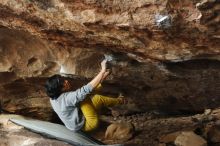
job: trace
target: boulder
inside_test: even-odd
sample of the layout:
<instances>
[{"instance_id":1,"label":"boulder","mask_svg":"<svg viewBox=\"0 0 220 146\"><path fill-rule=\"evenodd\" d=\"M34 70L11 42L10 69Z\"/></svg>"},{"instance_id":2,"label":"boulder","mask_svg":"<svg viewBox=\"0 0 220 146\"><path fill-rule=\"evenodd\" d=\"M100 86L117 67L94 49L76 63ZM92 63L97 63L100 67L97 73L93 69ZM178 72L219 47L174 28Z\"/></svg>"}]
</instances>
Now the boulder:
<instances>
[{"instance_id":1,"label":"boulder","mask_svg":"<svg viewBox=\"0 0 220 146\"><path fill-rule=\"evenodd\" d=\"M197 136L194 132L190 131L188 132L183 132L178 136L177 137L174 143L175 143L176 146L207 146L207 141L198 135Z\"/></svg>"},{"instance_id":2,"label":"boulder","mask_svg":"<svg viewBox=\"0 0 220 146\"><path fill-rule=\"evenodd\" d=\"M105 133L105 139L112 140L118 140L124 142L130 139L134 134L134 127L131 123L127 123L124 122L120 123L114 123L107 127L107 129Z\"/></svg>"}]
</instances>

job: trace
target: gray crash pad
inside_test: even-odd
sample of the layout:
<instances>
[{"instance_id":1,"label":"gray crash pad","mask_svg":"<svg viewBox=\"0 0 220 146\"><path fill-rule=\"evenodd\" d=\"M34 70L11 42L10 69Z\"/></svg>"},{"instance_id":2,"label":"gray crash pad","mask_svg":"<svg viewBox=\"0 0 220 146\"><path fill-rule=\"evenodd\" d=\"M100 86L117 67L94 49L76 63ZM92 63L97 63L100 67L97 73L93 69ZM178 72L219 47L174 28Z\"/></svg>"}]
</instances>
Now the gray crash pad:
<instances>
[{"instance_id":1,"label":"gray crash pad","mask_svg":"<svg viewBox=\"0 0 220 146\"><path fill-rule=\"evenodd\" d=\"M67 129L65 126L58 124L48 122L44 121L26 118L20 117L14 117L9 120L16 124L24 127L34 132L42 134L47 136L53 138L66 142L75 146L87 146L102 145L106 145L101 142L91 137L85 133L81 131L75 132L72 131ZM120 144L116 144L114 145L110 145L113 146L123 146Z\"/></svg>"}]
</instances>

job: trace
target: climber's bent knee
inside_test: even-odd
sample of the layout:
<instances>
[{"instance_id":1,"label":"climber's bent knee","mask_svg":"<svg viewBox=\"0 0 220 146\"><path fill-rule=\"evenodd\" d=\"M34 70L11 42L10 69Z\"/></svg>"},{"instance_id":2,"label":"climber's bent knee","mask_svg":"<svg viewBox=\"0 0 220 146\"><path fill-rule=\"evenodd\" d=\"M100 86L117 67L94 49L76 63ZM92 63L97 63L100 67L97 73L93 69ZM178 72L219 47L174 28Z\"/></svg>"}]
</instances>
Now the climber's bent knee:
<instances>
[{"instance_id":1,"label":"climber's bent knee","mask_svg":"<svg viewBox=\"0 0 220 146\"><path fill-rule=\"evenodd\" d=\"M99 122L98 117L93 117L88 119L85 121L85 123L83 129L83 131L90 132L88 131L92 131L98 128Z\"/></svg>"}]
</instances>

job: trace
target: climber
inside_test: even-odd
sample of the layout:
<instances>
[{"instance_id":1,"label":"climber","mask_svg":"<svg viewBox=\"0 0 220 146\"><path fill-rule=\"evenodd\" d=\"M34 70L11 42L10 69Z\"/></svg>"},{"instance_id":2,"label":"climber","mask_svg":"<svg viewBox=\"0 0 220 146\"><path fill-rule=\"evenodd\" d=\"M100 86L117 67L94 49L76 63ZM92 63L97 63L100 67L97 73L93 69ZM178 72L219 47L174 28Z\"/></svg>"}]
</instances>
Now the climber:
<instances>
[{"instance_id":1,"label":"climber","mask_svg":"<svg viewBox=\"0 0 220 146\"><path fill-rule=\"evenodd\" d=\"M109 73L106 68L106 64L107 60L103 60L101 63L101 71L86 85L74 91L70 91L71 86L69 81L63 78L59 75L54 75L48 79L45 85L46 90L47 94L50 98L50 102L54 110L65 125L69 129L73 131L83 130L87 132L94 130L98 127L99 123L98 114L100 110L103 106L113 106L119 104L123 104L127 101L122 97L114 98L101 95L97 95L97 94L90 98L88 95L96 88L101 86L101 82L106 78Z\"/></svg>"}]
</instances>

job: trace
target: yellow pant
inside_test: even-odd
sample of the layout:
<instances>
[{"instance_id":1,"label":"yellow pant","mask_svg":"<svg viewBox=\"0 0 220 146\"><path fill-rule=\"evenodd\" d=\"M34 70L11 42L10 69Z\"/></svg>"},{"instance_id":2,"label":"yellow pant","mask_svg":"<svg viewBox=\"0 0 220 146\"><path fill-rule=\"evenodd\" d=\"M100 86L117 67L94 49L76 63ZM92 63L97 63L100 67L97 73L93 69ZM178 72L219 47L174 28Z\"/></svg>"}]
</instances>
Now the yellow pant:
<instances>
[{"instance_id":1,"label":"yellow pant","mask_svg":"<svg viewBox=\"0 0 220 146\"><path fill-rule=\"evenodd\" d=\"M93 96L91 100L88 96L80 105L81 109L81 110L85 118L85 122L84 126L82 130L85 131L91 131L97 128L99 124L98 113L103 106L106 107L108 107L116 105L121 103L123 101L119 98L113 98L96 94L96 95Z\"/></svg>"}]
</instances>

